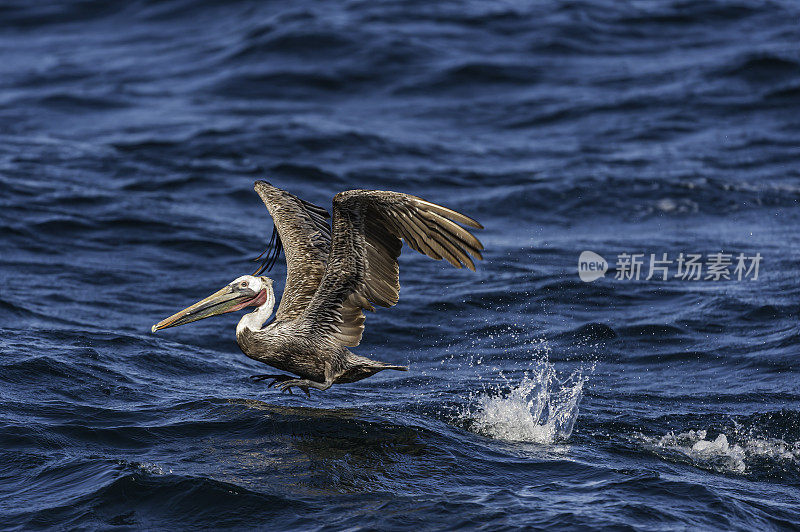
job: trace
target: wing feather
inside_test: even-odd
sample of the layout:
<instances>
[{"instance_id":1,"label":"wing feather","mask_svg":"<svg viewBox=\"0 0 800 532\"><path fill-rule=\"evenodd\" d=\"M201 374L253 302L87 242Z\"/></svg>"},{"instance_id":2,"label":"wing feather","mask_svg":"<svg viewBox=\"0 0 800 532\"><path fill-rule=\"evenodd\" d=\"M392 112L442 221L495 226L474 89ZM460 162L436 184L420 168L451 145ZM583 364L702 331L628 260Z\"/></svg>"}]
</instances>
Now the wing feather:
<instances>
[{"instance_id":1,"label":"wing feather","mask_svg":"<svg viewBox=\"0 0 800 532\"><path fill-rule=\"evenodd\" d=\"M476 228L483 228L478 222L458 212L407 194L385 191L353 190L340 193L334 198L331 246L327 268L316 292L301 316L313 330L322 330L325 334L346 346L355 346L360 343L364 328L365 317L363 310L374 310L374 305L389 307L395 305L399 298L399 266L397 261L404 241L413 249L437 260L444 259L459 268L465 266L474 271L475 267L473 257L480 260L483 247L480 241L457 223Z\"/></svg>"},{"instance_id":2,"label":"wing feather","mask_svg":"<svg viewBox=\"0 0 800 532\"><path fill-rule=\"evenodd\" d=\"M257 273L270 269L277 259L282 247L286 257L287 271L285 288L276 315L276 320L288 320L297 318L301 315L313 297L319 286L326 268L331 240L331 230L328 220L330 216L327 210L299 198L264 181L257 181L254 187L272 216L274 224L273 237L266 252L267 257Z\"/></svg>"}]
</instances>

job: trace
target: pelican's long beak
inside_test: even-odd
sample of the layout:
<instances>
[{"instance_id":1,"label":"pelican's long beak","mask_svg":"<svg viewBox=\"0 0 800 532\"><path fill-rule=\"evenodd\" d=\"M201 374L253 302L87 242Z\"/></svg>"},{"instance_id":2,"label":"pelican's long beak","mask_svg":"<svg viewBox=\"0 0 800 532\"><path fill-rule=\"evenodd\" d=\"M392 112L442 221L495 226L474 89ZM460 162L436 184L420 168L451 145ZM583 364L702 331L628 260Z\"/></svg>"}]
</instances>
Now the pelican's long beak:
<instances>
[{"instance_id":1,"label":"pelican's long beak","mask_svg":"<svg viewBox=\"0 0 800 532\"><path fill-rule=\"evenodd\" d=\"M209 317L238 310L245 307L258 295L249 289L237 290L230 286L227 286L204 299L154 325L151 330L154 334L158 330L185 324Z\"/></svg>"}]
</instances>

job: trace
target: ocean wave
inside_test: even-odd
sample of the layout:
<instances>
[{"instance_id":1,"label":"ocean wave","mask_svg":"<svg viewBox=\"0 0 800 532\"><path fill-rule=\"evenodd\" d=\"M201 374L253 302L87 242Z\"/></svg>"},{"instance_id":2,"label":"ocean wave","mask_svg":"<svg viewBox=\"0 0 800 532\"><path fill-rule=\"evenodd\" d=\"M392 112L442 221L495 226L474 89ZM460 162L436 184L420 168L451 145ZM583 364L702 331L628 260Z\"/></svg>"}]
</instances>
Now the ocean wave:
<instances>
[{"instance_id":1,"label":"ocean wave","mask_svg":"<svg viewBox=\"0 0 800 532\"><path fill-rule=\"evenodd\" d=\"M755 53L751 52L736 60L734 64L728 66L713 74L740 78L750 83L770 85L790 79L797 78L800 67L800 60L795 60L775 54L767 53Z\"/></svg>"},{"instance_id":2,"label":"ocean wave","mask_svg":"<svg viewBox=\"0 0 800 532\"><path fill-rule=\"evenodd\" d=\"M4 59L0 68L0 487L2 523L9 528L491 528L790 528L797 524L800 423L796 380L799 163L796 136L798 8L794 2L569 0L557 3L421 2L270 3L212 0L141 0L125 5L79 0L55 4L14 1L0 5ZM396 307L369 314L359 354L410 365L410 372L381 375L307 396L283 394L247 377L267 370L236 347L233 314L150 335L150 325L251 270L273 227L252 183L261 178L328 209L335 192L355 188L405 191L463 212L482 222L485 257L474 274L405 250L400 258L401 297ZM593 284L580 281L575 262L583 249L611 258L621 253L760 252L764 258L759 281L621 281L613 269ZM280 295L285 266L272 271Z\"/></svg>"},{"instance_id":3,"label":"ocean wave","mask_svg":"<svg viewBox=\"0 0 800 532\"><path fill-rule=\"evenodd\" d=\"M666 459L686 462L701 468L723 473L750 475L756 478L776 478L793 479L797 477L797 470L800 465L800 441L788 442L778 438L760 438L729 436L724 433L719 433L711 437L706 429L697 429L676 434L672 432L658 438L642 436L642 440L653 452Z\"/></svg>"},{"instance_id":4,"label":"ocean wave","mask_svg":"<svg viewBox=\"0 0 800 532\"><path fill-rule=\"evenodd\" d=\"M735 213L748 209L758 209L766 207L790 207L800 203L800 190L792 184L777 181L741 182L711 178L697 179L686 178L669 180L633 178L606 178L588 177L582 180L566 183L547 180L523 184L520 188L512 187L497 189L489 193L493 200L503 204L525 216L534 215L537 211L530 211L530 207L579 221L583 213L596 215L611 215L623 211L636 219L644 219L652 217L680 217L692 214L719 215Z\"/></svg>"},{"instance_id":5,"label":"ocean wave","mask_svg":"<svg viewBox=\"0 0 800 532\"><path fill-rule=\"evenodd\" d=\"M181 527L189 525L226 527L241 522L243 511L252 518L267 520L274 524L283 522L284 526L303 523L302 515L309 507L299 500L247 489L235 484L205 478L165 474L159 468L147 467L137 463L109 461L89 465L71 464L75 469L75 480L90 490L71 490L72 496L66 499L46 497L46 493L63 494L51 481L38 504L7 515L7 523L23 527L45 527L53 524L74 525L87 522L107 526L139 527L156 522ZM87 477L88 470L99 468L100 478ZM58 472L50 469L44 476L49 477ZM58 482L69 482L69 477L61 477ZM294 513L293 517L287 517L287 512Z\"/></svg>"}]
</instances>

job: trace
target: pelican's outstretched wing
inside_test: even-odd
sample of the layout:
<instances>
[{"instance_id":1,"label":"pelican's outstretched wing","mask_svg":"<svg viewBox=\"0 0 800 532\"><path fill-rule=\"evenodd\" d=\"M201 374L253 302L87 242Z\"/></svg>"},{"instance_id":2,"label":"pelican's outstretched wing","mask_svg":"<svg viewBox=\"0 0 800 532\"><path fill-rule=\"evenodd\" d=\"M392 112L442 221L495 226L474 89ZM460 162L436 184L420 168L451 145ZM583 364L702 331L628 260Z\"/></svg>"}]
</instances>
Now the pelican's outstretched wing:
<instances>
[{"instance_id":1,"label":"pelican's outstretched wing","mask_svg":"<svg viewBox=\"0 0 800 532\"><path fill-rule=\"evenodd\" d=\"M402 247L401 238L412 248L434 259L444 259L459 268L465 266L474 271L475 266L471 256L480 259L483 246L478 239L455 222L476 228L483 228L478 222L460 213L407 194L387 191L353 190L337 194L333 201L333 238L326 271L318 289L302 316L315 330L322 331L346 346L355 346L360 343L365 321L363 309L374 310L373 303L387 308L397 303L399 295L399 272L397 259Z\"/></svg>"},{"instance_id":2,"label":"pelican's outstretched wing","mask_svg":"<svg viewBox=\"0 0 800 532\"><path fill-rule=\"evenodd\" d=\"M327 210L305 201L264 181L257 181L254 187L272 216L274 224L273 234L269 246L265 252L266 256L256 275L269 270L276 261L282 246L286 257L287 273L285 288L276 315L276 320L293 319L301 315L315 293L325 272L328 255L330 250L331 232L328 222L330 215Z\"/></svg>"}]
</instances>

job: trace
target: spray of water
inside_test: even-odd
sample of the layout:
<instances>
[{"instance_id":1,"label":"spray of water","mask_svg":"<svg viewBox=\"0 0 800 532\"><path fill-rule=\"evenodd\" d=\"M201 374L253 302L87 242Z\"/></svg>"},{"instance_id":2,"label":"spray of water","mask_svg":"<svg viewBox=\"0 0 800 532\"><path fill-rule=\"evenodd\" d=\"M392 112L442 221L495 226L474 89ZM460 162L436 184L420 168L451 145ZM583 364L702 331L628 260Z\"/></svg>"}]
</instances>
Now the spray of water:
<instances>
[{"instance_id":1,"label":"spray of water","mask_svg":"<svg viewBox=\"0 0 800 532\"><path fill-rule=\"evenodd\" d=\"M713 438L707 437L707 430L689 430L678 434L671 432L659 438L638 435L648 448L666 458L688 461L699 467L720 472L745 474L761 460L768 460L775 464L782 464L788 467L796 467L800 462L800 442L791 443L775 438L765 439L738 435L735 430L731 434L731 442L728 435L720 433Z\"/></svg>"},{"instance_id":2,"label":"spray of water","mask_svg":"<svg viewBox=\"0 0 800 532\"><path fill-rule=\"evenodd\" d=\"M546 360L538 362L538 367L524 373L521 381L513 383L501 373L503 384L485 385L483 390L472 394L461 415L462 419L471 430L488 437L508 441L549 444L568 440L572 432L578 415L578 408L585 380L581 373L574 373L564 380L559 380L553 365Z\"/></svg>"},{"instance_id":3,"label":"spray of water","mask_svg":"<svg viewBox=\"0 0 800 532\"><path fill-rule=\"evenodd\" d=\"M533 443L545 445L564 442L570 438L577 419L586 376L594 371L594 362L569 374L559 374L549 360L551 349L545 339L529 338L524 328L513 326L474 338L472 354L464 358L460 345L446 358L440 359L440 367L421 374L427 377L439 372L448 374L433 393L437 396L437 413L451 423L486 437L504 441ZM415 397L417 402L423 404L431 402L431 392L426 382ZM454 394L457 398L453 404Z\"/></svg>"}]
</instances>

